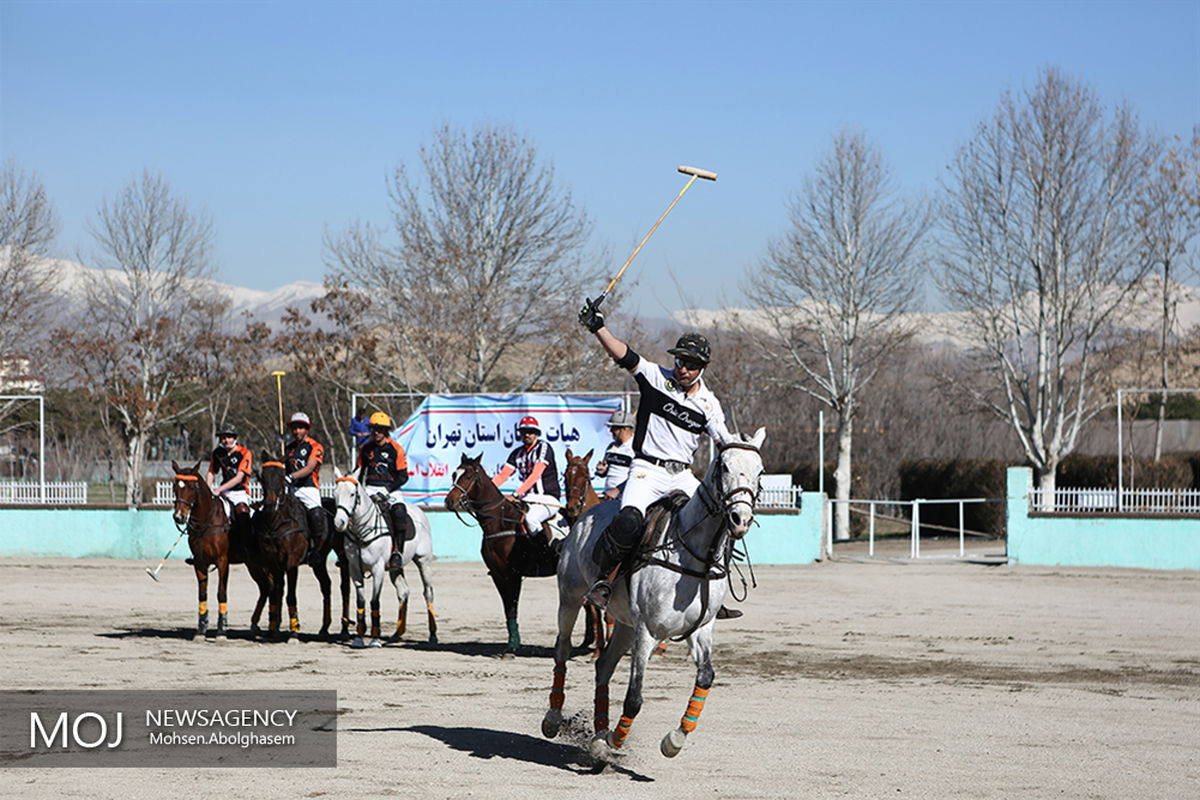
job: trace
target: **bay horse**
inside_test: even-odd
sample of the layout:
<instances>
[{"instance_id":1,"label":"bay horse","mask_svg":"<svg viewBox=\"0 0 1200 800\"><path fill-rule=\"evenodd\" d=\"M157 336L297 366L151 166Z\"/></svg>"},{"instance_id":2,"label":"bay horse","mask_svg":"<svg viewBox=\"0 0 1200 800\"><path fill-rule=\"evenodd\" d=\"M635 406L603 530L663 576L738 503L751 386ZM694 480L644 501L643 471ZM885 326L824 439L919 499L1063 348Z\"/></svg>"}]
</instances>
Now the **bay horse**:
<instances>
[{"instance_id":1,"label":"bay horse","mask_svg":"<svg viewBox=\"0 0 1200 800\"><path fill-rule=\"evenodd\" d=\"M300 628L297 611L296 588L298 568L306 560L309 538L307 510L302 502L288 491L284 464L263 451L262 462L258 477L263 489L263 502L251 519L256 553L254 561L267 577L260 585L260 596L251 624L255 632L264 600L269 600L269 635L273 638L280 635L283 596L285 579L289 620L288 634L298 633ZM331 583L327 566L327 557L334 544L335 536L329 535L321 546L320 557L312 566L323 596L323 623L318 635L328 639L331 620Z\"/></svg>"},{"instance_id":2,"label":"bay horse","mask_svg":"<svg viewBox=\"0 0 1200 800\"><path fill-rule=\"evenodd\" d=\"M437 628L433 605L433 587L431 578L432 546L431 526L425 512L418 506L407 506L408 517L415 530L414 536L404 542L401 569L389 572L386 567L392 547L388 523L379 507L356 477L336 472L334 529L343 535L343 559L356 590L357 604L357 635L351 644L352 648L364 648L365 617L364 577L369 573L372 579L370 647L380 647L380 595L384 574L388 573L396 591L399 603L397 627L390 641L398 640L405 633L409 594L409 587L403 571L404 564L415 563L421 577L428 615L429 643L437 643Z\"/></svg>"},{"instance_id":3,"label":"bay horse","mask_svg":"<svg viewBox=\"0 0 1200 800\"><path fill-rule=\"evenodd\" d=\"M659 747L664 756L675 757L696 725L714 679L712 645L714 622L724 600L733 543L743 537L751 525L763 467L759 451L767 432L760 427L752 437L741 436L722 444L694 495L670 518L661 539L636 553L634 567L617 578L608 607L616 622L608 646L596 662L592 750L598 756L607 748L618 749L624 744L643 702L643 683L650 653L657 642L670 637L686 638L697 666L695 686L679 727L666 734ZM566 541L558 573L559 607L553 683L541 730L548 739L557 735L562 724L565 693L566 663L570 655L570 635L589 586L600 576L591 554L599 538L618 510L615 504L600 504L583 515ZM614 730L608 731L608 683L619 660L632 648L631 672L620 721Z\"/></svg>"},{"instance_id":4,"label":"bay horse","mask_svg":"<svg viewBox=\"0 0 1200 800\"><path fill-rule=\"evenodd\" d=\"M460 465L453 473L453 484L445 500L446 508L456 513L467 512L477 521L482 531L481 555L503 604L508 634L505 656L513 655L520 646L518 607L523 577L547 577L556 574L558 554L547 545L541 533L519 534L523 526L524 511L520 505L502 494L481 465L482 455L473 459L463 453Z\"/></svg>"},{"instance_id":5,"label":"bay horse","mask_svg":"<svg viewBox=\"0 0 1200 800\"><path fill-rule=\"evenodd\" d=\"M566 464L563 475L565 502L562 515L569 528L574 526L584 512L603 501L593 488L589 463L594 451L590 449L586 456L578 457L568 448L566 452ZM601 652L612 622L605 623L603 613L597 608L589 604L586 609L586 622L590 634L585 641L584 646L595 643L597 656Z\"/></svg>"},{"instance_id":6,"label":"bay horse","mask_svg":"<svg viewBox=\"0 0 1200 800\"><path fill-rule=\"evenodd\" d=\"M182 467L173 460L172 465L175 474L173 483L174 497L173 519L177 527L188 534L188 543L198 584L198 624L193 639L204 640L208 627L208 573L211 567L216 567L218 580L217 597L219 606L216 635L222 638L227 635L227 599L228 569L231 562L230 546L231 522L224 503L214 496L205 477L200 471L200 462L189 468ZM238 534L245 536L247 532L239 527Z\"/></svg>"}]
</instances>

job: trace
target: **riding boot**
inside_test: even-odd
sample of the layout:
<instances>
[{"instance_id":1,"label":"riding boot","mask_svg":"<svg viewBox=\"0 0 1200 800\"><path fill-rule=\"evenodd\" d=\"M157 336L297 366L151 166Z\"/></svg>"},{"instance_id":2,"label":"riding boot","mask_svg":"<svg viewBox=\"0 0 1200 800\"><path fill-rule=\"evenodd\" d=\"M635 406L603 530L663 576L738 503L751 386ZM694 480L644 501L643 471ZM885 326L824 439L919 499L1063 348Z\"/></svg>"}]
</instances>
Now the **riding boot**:
<instances>
[{"instance_id":1,"label":"riding boot","mask_svg":"<svg viewBox=\"0 0 1200 800\"><path fill-rule=\"evenodd\" d=\"M409 527L409 523L407 510L403 502L398 502L391 507L389 514L392 523L390 533L393 549L387 565L388 571L399 571L403 565L403 550Z\"/></svg>"},{"instance_id":2,"label":"riding boot","mask_svg":"<svg viewBox=\"0 0 1200 800\"><path fill-rule=\"evenodd\" d=\"M586 600L601 609L606 607L612 592L611 582L615 577L620 565L633 549L643 521L642 512L635 507L631 506L622 509L606 528L599 538L592 552L592 559L599 569L598 579L589 590Z\"/></svg>"},{"instance_id":3,"label":"riding boot","mask_svg":"<svg viewBox=\"0 0 1200 800\"><path fill-rule=\"evenodd\" d=\"M560 555L562 546L562 540L553 535L551 524L549 521L542 521L542 528L546 538L547 545L556 557Z\"/></svg>"},{"instance_id":4,"label":"riding boot","mask_svg":"<svg viewBox=\"0 0 1200 800\"><path fill-rule=\"evenodd\" d=\"M328 516L323 508L312 508L307 510L307 517L309 528L309 551L305 562L311 566L317 566L325 557L322 552L327 535L326 522Z\"/></svg>"}]
</instances>

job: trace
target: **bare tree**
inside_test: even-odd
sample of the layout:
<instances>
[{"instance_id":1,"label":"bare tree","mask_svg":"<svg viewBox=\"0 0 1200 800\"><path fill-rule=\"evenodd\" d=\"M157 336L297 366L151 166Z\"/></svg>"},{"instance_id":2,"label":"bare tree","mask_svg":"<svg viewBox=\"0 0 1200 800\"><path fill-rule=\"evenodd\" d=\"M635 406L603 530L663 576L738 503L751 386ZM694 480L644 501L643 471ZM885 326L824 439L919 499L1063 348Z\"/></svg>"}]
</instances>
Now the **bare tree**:
<instances>
[{"instance_id":1,"label":"bare tree","mask_svg":"<svg viewBox=\"0 0 1200 800\"><path fill-rule=\"evenodd\" d=\"M553 167L540 165L534 143L509 128L483 124L468 133L444 125L435 132L432 143L420 149L422 180L415 180L403 164L395 170L388 184L395 244L384 245L383 231L362 222L335 236L326 236L328 286L343 297L352 296L381 342L380 363L402 365L407 374L393 376L398 385L423 383L433 390L477 391L492 387L500 376L508 376L506 388L522 390L564 369L559 343L571 326L581 298L598 283L601 272L585 250L591 227L586 214L574 204L570 192L555 186Z\"/></svg>"},{"instance_id":2,"label":"bare tree","mask_svg":"<svg viewBox=\"0 0 1200 800\"><path fill-rule=\"evenodd\" d=\"M186 419L204 406L200 399L182 400L176 390L183 379L195 372L195 338L203 323L202 301L211 285L198 279L207 275L213 234L208 217L189 208L186 202L173 194L165 178L147 170L138 178L130 181L113 200L104 200L89 230L97 243L96 272L90 283L84 322L79 326L58 332L61 357L74 368L75 378L106 399L104 418L125 445L126 504L138 504L142 498L142 483L150 440L159 427Z\"/></svg>"},{"instance_id":3,"label":"bare tree","mask_svg":"<svg viewBox=\"0 0 1200 800\"><path fill-rule=\"evenodd\" d=\"M910 309L918 286L918 269L924 264L920 246L929 226L929 213L924 202L907 202L900 198L882 154L857 131L842 131L834 136L832 149L821 157L813 174L789 205L791 228L781 239L770 244L766 259L748 281L747 295L760 309L767 335L759 338L772 366L771 379L807 393L834 411L837 419L836 498L846 500L850 495L854 424L862 391L895 349L910 337L902 314ZM838 503L836 537L849 538L849 506Z\"/></svg>"},{"instance_id":4,"label":"bare tree","mask_svg":"<svg viewBox=\"0 0 1200 800\"><path fill-rule=\"evenodd\" d=\"M977 392L976 399L1012 424L1044 490L1053 490L1057 463L1074 449L1081 426L1103 406L1093 393L1097 357L1148 265L1136 255L1137 239L1132 204L1144 171L1145 146L1134 115L1125 105L1108 114L1090 89L1049 67L1032 90L1016 95L1006 93L992 118L984 121L951 163L940 215L945 224L943 290L963 315L964 329L993 378L996 393Z\"/></svg>"},{"instance_id":5,"label":"bare tree","mask_svg":"<svg viewBox=\"0 0 1200 800\"><path fill-rule=\"evenodd\" d=\"M1141 258L1161 279L1158 294L1161 311L1159 343L1160 387L1154 449L1154 461L1161 459L1163 430L1169 382L1169 346L1179 298L1179 273L1188 255L1187 245L1200 231L1200 128L1196 128L1190 142L1182 146L1177 136L1173 144L1155 142L1149 161L1150 173L1135 203L1136 220L1141 237Z\"/></svg>"},{"instance_id":6,"label":"bare tree","mask_svg":"<svg viewBox=\"0 0 1200 800\"><path fill-rule=\"evenodd\" d=\"M49 246L58 232L58 221L44 187L35 175L26 173L10 160L0 167L0 303L0 361L19 355L28 355L28 349L44 329L43 324L52 301L51 288L55 279L52 263L46 258Z\"/></svg>"}]
</instances>

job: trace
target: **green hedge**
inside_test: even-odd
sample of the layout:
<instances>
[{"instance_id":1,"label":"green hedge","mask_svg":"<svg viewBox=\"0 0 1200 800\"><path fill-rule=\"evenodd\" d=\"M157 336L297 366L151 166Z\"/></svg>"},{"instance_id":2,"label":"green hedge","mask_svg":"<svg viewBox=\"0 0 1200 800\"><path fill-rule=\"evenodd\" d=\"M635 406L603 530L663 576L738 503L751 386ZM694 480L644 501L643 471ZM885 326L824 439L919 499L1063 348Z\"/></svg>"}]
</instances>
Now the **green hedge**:
<instances>
[{"instance_id":1,"label":"green hedge","mask_svg":"<svg viewBox=\"0 0 1200 800\"><path fill-rule=\"evenodd\" d=\"M1006 462L994 460L956 459L950 460L923 459L902 462L899 468L901 499L981 498L1004 499L1006 492ZM1005 533L1005 506L1003 502L966 504L963 508L963 524L967 530L999 536ZM957 504L934 504L921 507L921 522L957 530L959 522L959 508ZM922 526L922 535L946 535L947 531L927 530Z\"/></svg>"}]
</instances>

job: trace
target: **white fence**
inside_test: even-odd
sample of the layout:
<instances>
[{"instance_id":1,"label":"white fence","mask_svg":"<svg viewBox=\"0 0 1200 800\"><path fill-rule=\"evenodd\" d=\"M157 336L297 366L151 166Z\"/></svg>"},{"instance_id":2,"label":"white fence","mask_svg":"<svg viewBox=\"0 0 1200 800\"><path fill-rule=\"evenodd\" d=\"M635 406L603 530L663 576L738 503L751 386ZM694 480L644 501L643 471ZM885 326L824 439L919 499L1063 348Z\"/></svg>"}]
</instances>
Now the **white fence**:
<instances>
[{"instance_id":1,"label":"white fence","mask_svg":"<svg viewBox=\"0 0 1200 800\"><path fill-rule=\"evenodd\" d=\"M160 481L155 484L155 492L149 502L156 505L172 505L174 501L173 481ZM252 502L262 502L262 487L256 480L252 479L248 481L247 492ZM330 498L334 496L333 486L321 486L320 491L321 496Z\"/></svg>"},{"instance_id":2,"label":"white fence","mask_svg":"<svg viewBox=\"0 0 1200 800\"><path fill-rule=\"evenodd\" d=\"M84 482L48 482L44 484L33 482L0 482L0 504L35 504L76 505L86 504L88 499L88 484Z\"/></svg>"},{"instance_id":3,"label":"white fence","mask_svg":"<svg viewBox=\"0 0 1200 800\"><path fill-rule=\"evenodd\" d=\"M778 487L762 486L755 507L760 509L781 508L787 508L794 509L800 507L800 496L802 492L801 488L796 486Z\"/></svg>"},{"instance_id":4,"label":"white fence","mask_svg":"<svg viewBox=\"0 0 1200 800\"><path fill-rule=\"evenodd\" d=\"M1055 488L1052 499L1040 488L1034 487L1029 495L1030 511L1035 512L1083 513L1104 512L1178 514L1200 514L1200 491L1175 489L1124 489L1119 492L1114 488Z\"/></svg>"},{"instance_id":5,"label":"white fence","mask_svg":"<svg viewBox=\"0 0 1200 800\"><path fill-rule=\"evenodd\" d=\"M965 541L967 534L964 523L964 508L966 504L1005 502L999 499L976 498L934 499L920 499L909 501L851 499L847 501L839 501L833 498L828 498L829 511L826 515L826 553L832 556L834 543L833 512L836 508L838 502L844 502L851 506L868 506L868 556L875 556L875 541L877 506L911 507L910 537L910 558L921 558L921 506L926 505L956 504L958 508L958 524L957 531L959 542L958 558L966 557Z\"/></svg>"}]
</instances>

